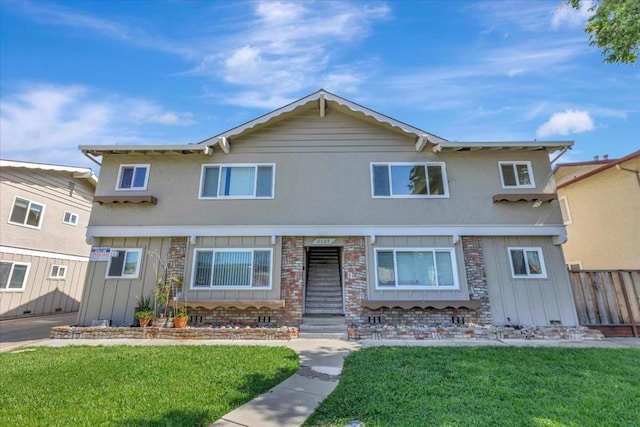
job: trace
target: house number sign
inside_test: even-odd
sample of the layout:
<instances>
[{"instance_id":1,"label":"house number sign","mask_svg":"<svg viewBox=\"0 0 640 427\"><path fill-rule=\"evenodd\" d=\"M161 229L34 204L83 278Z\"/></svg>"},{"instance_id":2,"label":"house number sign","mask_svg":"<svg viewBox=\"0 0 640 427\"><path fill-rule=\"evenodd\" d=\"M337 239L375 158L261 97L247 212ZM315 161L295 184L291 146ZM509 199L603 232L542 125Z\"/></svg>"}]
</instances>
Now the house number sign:
<instances>
[{"instance_id":1,"label":"house number sign","mask_svg":"<svg viewBox=\"0 0 640 427\"><path fill-rule=\"evenodd\" d=\"M312 244L317 245L328 245L333 243L336 239L334 238L317 238L319 239L315 239Z\"/></svg>"}]
</instances>

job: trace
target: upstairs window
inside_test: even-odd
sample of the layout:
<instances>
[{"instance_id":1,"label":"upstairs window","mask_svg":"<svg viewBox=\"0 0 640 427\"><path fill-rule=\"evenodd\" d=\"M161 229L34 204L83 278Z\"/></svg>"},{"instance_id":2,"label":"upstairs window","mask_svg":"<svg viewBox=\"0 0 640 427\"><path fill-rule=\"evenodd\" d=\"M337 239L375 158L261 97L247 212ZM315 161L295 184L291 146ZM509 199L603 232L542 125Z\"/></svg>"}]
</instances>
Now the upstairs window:
<instances>
[{"instance_id":1,"label":"upstairs window","mask_svg":"<svg viewBox=\"0 0 640 427\"><path fill-rule=\"evenodd\" d=\"M53 265L50 274L50 278L55 279L64 279L66 276L67 267L66 266L58 265Z\"/></svg>"},{"instance_id":2,"label":"upstairs window","mask_svg":"<svg viewBox=\"0 0 640 427\"><path fill-rule=\"evenodd\" d=\"M376 288L381 289L400 289L404 288L419 289L458 289L457 270L455 260L455 253L453 249L420 248L414 249L404 248L402 249L376 249Z\"/></svg>"},{"instance_id":3,"label":"upstairs window","mask_svg":"<svg viewBox=\"0 0 640 427\"><path fill-rule=\"evenodd\" d=\"M147 190L148 175L150 166L149 164L126 164L120 166L116 190Z\"/></svg>"},{"instance_id":4,"label":"upstairs window","mask_svg":"<svg viewBox=\"0 0 640 427\"><path fill-rule=\"evenodd\" d=\"M74 212L65 211L63 217L63 223L70 225L76 226L78 222L78 214L72 213Z\"/></svg>"},{"instance_id":5,"label":"upstairs window","mask_svg":"<svg viewBox=\"0 0 640 427\"><path fill-rule=\"evenodd\" d=\"M44 212L45 206L22 198L15 197L9 221L9 223L34 228L40 228L42 223L42 219Z\"/></svg>"},{"instance_id":6,"label":"upstairs window","mask_svg":"<svg viewBox=\"0 0 640 427\"><path fill-rule=\"evenodd\" d=\"M431 163L385 163L381 164L375 163L371 165L372 185L372 195L374 198L383 197L416 198L427 198L448 197L448 188L446 175L445 164L441 162L435 162Z\"/></svg>"},{"instance_id":7,"label":"upstairs window","mask_svg":"<svg viewBox=\"0 0 640 427\"><path fill-rule=\"evenodd\" d=\"M255 165L243 164L237 165L203 165L202 169L200 191L200 198L206 199L215 198L236 198L240 199L255 198L273 198L274 190L274 170L275 166L272 164L259 164Z\"/></svg>"},{"instance_id":8,"label":"upstairs window","mask_svg":"<svg viewBox=\"0 0 640 427\"><path fill-rule=\"evenodd\" d=\"M0 264L0 291L20 291L24 290L29 268L29 264L23 263L17 263L2 261Z\"/></svg>"},{"instance_id":9,"label":"upstairs window","mask_svg":"<svg viewBox=\"0 0 640 427\"><path fill-rule=\"evenodd\" d=\"M534 188L535 186L532 170L531 162L527 161L523 161L521 162L499 162L500 174L503 188Z\"/></svg>"},{"instance_id":10,"label":"upstairs window","mask_svg":"<svg viewBox=\"0 0 640 427\"><path fill-rule=\"evenodd\" d=\"M272 255L271 249L235 249L231 250L213 249L195 249L192 289L199 289L205 288L214 289L231 289L246 288L250 289L263 288L271 288L271 277Z\"/></svg>"},{"instance_id":11,"label":"upstairs window","mask_svg":"<svg viewBox=\"0 0 640 427\"><path fill-rule=\"evenodd\" d=\"M523 247L519 248L508 248L513 278L547 278L546 273L543 256L542 249L538 247Z\"/></svg>"},{"instance_id":12,"label":"upstairs window","mask_svg":"<svg viewBox=\"0 0 640 427\"><path fill-rule=\"evenodd\" d=\"M142 257L142 249L138 248L126 248L118 249L112 248L110 251L110 255L107 270L106 278L138 278L140 266L140 262Z\"/></svg>"}]
</instances>

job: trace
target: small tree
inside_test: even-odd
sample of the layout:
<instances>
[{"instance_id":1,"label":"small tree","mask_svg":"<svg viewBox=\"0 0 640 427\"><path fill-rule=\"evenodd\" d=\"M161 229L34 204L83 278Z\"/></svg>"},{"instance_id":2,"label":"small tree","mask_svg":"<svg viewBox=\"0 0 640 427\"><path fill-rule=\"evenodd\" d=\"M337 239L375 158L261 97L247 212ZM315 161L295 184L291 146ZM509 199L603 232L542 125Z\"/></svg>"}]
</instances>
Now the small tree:
<instances>
[{"instance_id":1,"label":"small tree","mask_svg":"<svg viewBox=\"0 0 640 427\"><path fill-rule=\"evenodd\" d=\"M595 13L588 20L585 30L589 35L590 45L596 45L601 49L606 63L628 63L633 64L637 63L640 52L640 0L593 0L588 10ZM579 10L584 0L565 0L574 8Z\"/></svg>"}]
</instances>

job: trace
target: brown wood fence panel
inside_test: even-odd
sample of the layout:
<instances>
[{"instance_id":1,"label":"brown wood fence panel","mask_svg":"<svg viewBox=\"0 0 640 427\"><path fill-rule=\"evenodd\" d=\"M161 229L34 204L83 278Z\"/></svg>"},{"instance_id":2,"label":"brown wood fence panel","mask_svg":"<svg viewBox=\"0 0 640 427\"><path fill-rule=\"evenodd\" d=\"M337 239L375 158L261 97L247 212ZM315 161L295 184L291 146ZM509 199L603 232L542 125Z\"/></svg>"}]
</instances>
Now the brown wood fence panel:
<instances>
[{"instance_id":1,"label":"brown wood fence panel","mask_svg":"<svg viewBox=\"0 0 640 427\"><path fill-rule=\"evenodd\" d=\"M581 325L591 326L596 325L631 325L636 333L636 327L640 322L640 271L620 270L609 271L591 270L589 271L569 272L579 321Z\"/></svg>"}]
</instances>

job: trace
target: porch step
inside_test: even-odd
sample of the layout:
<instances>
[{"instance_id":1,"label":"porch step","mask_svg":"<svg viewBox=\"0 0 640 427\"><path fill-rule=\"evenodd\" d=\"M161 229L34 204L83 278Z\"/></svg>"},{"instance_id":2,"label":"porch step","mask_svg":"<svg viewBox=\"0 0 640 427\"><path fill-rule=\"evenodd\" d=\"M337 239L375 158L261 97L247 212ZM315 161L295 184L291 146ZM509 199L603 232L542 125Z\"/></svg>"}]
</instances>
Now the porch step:
<instances>
[{"instance_id":1,"label":"porch step","mask_svg":"<svg viewBox=\"0 0 640 427\"><path fill-rule=\"evenodd\" d=\"M311 316L305 315L299 329L299 338L312 339L347 339L347 331L344 316Z\"/></svg>"}]
</instances>

